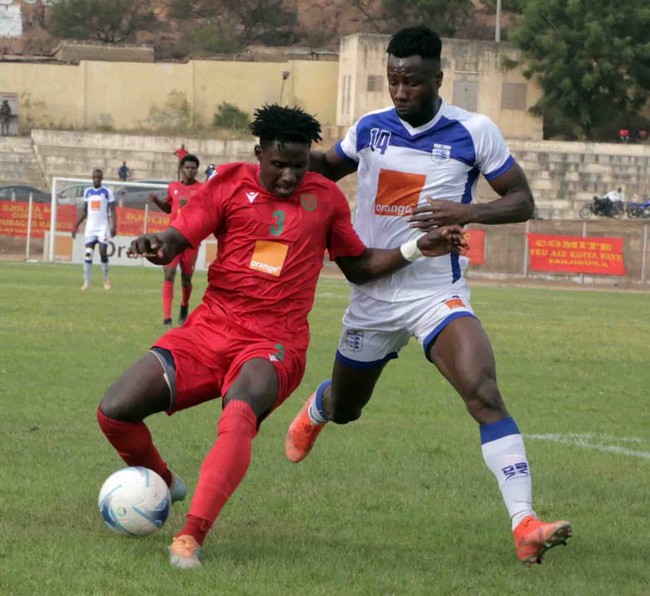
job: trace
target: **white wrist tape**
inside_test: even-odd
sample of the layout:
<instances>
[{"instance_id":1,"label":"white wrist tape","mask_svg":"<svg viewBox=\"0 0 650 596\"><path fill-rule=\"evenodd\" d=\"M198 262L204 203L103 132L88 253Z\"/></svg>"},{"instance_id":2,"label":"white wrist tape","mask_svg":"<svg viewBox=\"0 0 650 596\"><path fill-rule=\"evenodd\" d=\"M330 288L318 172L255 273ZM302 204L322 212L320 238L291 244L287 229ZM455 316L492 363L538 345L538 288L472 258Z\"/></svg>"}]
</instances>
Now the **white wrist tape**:
<instances>
[{"instance_id":1,"label":"white wrist tape","mask_svg":"<svg viewBox=\"0 0 650 596\"><path fill-rule=\"evenodd\" d=\"M414 262L419 258L423 256L423 254L417 245L417 240L415 239L403 243L400 247L400 252L404 259L410 262Z\"/></svg>"}]
</instances>

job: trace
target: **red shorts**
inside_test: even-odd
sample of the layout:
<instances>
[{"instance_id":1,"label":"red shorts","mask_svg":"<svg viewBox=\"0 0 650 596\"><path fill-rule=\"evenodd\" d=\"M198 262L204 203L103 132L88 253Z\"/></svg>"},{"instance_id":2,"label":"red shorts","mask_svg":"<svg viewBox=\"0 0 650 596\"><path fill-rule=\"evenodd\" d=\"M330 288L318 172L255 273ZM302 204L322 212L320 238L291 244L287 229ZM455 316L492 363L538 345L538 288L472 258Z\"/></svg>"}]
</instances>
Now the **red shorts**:
<instances>
[{"instance_id":1,"label":"red shorts","mask_svg":"<svg viewBox=\"0 0 650 596\"><path fill-rule=\"evenodd\" d=\"M180 265L181 272L185 274L193 274L198 254L198 249L188 248L174 258L169 264L164 266L166 268L176 269L176 267Z\"/></svg>"},{"instance_id":2,"label":"red shorts","mask_svg":"<svg viewBox=\"0 0 650 596\"><path fill-rule=\"evenodd\" d=\"M277 408L299 385L304 374L306 363L306 350L284 346L272 340L258 336L243 328L233 326L216 317L205 304L201 303L192 312L184 325L170 330L155 343L154 347L164 348L173 354L175 366L175 393L172 397L172 407L166 412L170 414L225 395L246 362L254 358L264 358L274 364L279 380L278 395L273 409Z\"/></svg>"}]
</instances>

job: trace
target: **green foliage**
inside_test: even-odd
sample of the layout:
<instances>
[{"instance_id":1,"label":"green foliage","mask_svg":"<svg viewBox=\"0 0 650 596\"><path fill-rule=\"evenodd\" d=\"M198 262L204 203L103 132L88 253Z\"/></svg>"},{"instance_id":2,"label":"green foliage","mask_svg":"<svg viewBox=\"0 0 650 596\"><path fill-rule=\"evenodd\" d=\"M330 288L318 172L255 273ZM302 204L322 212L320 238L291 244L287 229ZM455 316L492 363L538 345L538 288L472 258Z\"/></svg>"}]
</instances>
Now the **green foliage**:
<instances>
[{"instance_id":1,"label":"green foliage","mask_svg":"<svg viewBox=\"0 0 650 596\"><path fill-rule=\"evenodd\" d=\"M47 22L47 26L54 37L65 39L88 40L96 40L106 43L116 43L133 40L138 31L151 29L158 23L151 8L151 0L59 0L52 8Z\"/></svg>"},{"instance_id":2,"label":"green foliage","mask_svg":"<svg viewBox=\"0 0 650 596\"><path fill-rule=\"evenodd\" d=\"M2 492L0 531L1 595L261 595L445 595L648 594L650 442L647 391L648 294L474 286L471 299L493 342L499 369L499 380L510 411L523 431L534 480L535 510L544 518L568 517L577 531L569 546L551 550L543 567L525 570L516 559L508 518L494 479L482 461L478 431L456 394L425 359L414 340L386 369L360 421L326 428L309 458L296 466L284 458L284 437L289 423L313 388L329 375L350 287L343 280L322 278L310 321L312 337L304 383L260 428L247 477L223 510L204 546L204 567L185 572L169 567L166 548L182 525L191 499L175 504L165 527L148 538L129 539L110 533L97 510L98 489L108 475L123 465L96 425L96 407L107 387L160 336L162 270L145 267L111 267L112 291L101 288L101 268L94 259L90 289L81 293L82 266L0 261L1 422ZM200 464L215 439L221 403L217 399L169 418L161 413L146 419L162 455L194 490ZM196 271L192 306L205 290L206 274Z\"/></svg>"},{"instance_id":3,"label":"green foliage","mask_svg":"<svg viewBox=\"0 0 650 596\"><path fill-rule=\"evenodd\" d=\"M474 6L471 0L382 0L379 5L373 0L352 0L352 4L377 31L383 33L393 33L398 29L408 26L423 25L430 27L442 36L453 37L456 32L470 16L474 10Z\"/></svg>"},{"instance_id":4,"label":"green foliage","mask_svg":"<svg viewBox=\"0 0 650 596\"><path fill-rule=\"evenodd\" d=\"M502 0L501 5L502 13L514 13L518 14L521 13L526 2L526 0ZM487 9L489 14L495 14L496 12L497 0L479 0L481 4L485 5Z\"/></svg>"},{"instance_id":5,"label":"green foliage","mask_svg":"<svg viewBox=\"0 0 650 596\"><path fill-rule=\"evenodd\" d=\"M246 130L251 119L250 115L233 104L226 102L222 102L217 108L217 110L213 117L213 126L219 128L224 128L238 130Z\"/></svg>"},{"instance_id":6,"label":"green foliage","mask_svg":"<svg viewBox=\"0 0 650 596\"><path fill-rule=\"evenodd\" d=\"M244 49L238 34L235 24L230 21L219 20L221 21L208 22L194 31L190 36L191 43L195 53L202 54L229 54L236 53Z\"/></svg>"},{"instance_id":7,"label":"green foliage","mask_svg":"<svg viewBox=\"0 0 650 596\"><path fill-rule=\"evenodd\" d=\"M176 91L171 91L168 96L164 106L151 108L148 120L149 128L154 131L167 131L185 130L189 128L191 124L191 107L184 92Z\"/></svg>"},{"instance_id":8,"label":"green foliage","mask_svg":"<svg viewBox=\"0 0 650 596\"><path fill-rule=\"evenodd\" d=\"M236 35L227 35L223 42L218 44L219 52L233 53L252 43L259 43L271 46L286 45L293 43L298 39L298 20L296 10L284 0L200 0L190 3L179 0L172 0L169 15L182 21L191 18L197 19L206 27L206 32L219 33L218 37L224 38L223 33L232 29L234 23ZM233 43L230 47L224 47L227 42Z\"/></svg>"},{"instance_id":9,"label":"green foliage","mask_svg":"<svg viewBox=\"0 0 650 596\"><path fill-rule=\"evenodd\" d=\"M566 132L584 138L592 138L595 128L624 114L633 114L639 111L647 102L650 85L650 5L644 0L627 0L623 3L605 0L528 0L525 4L522 18L514 35L514 41L522 51L527 63L525 73L527 77L536 76L544 93L542 99L533 107L537 114L551 108L558 110L571 122L573 130Z\"/></svg>"}]
</instances>

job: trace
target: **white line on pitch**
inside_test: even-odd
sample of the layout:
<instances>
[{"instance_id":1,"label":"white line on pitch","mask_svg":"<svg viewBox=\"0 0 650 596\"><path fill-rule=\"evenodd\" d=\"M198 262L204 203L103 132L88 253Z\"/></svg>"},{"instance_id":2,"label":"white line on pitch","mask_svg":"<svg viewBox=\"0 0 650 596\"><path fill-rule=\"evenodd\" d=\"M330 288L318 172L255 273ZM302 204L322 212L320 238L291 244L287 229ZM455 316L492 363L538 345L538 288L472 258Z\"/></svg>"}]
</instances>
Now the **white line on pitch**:
<instances>
[{"instance_id":1,"label":"white line on pitch","mask_svg":"<svg viewBox=\"0 0 650 596\"><path fill-rule=\"evenodd\" d=\"M633 450L627 448L614 445L605 445L601 443L596 443L591 441L600 438L589 434L575 434L571 433L566 435L556 434L529 434L524 437L535 440L539 440L574 445L583 448L635 457L650 459L650 452ZM643 440L636 438L613 438L600 437L608 440L639 443Z\"/></svg>"}]
</instances>

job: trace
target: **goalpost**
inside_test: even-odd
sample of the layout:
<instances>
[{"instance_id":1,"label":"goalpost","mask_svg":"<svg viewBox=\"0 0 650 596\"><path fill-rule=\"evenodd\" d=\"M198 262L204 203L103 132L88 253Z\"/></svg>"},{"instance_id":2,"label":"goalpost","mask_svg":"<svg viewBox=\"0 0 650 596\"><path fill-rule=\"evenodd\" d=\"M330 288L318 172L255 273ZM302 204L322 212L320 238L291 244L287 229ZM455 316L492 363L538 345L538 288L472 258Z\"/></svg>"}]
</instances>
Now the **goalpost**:
<instances>
[{"instance_id":1,"label":"goalpost","mask_svg":"<svg viewBox=\"0 0 650 596\"><path fill-rule=\"evenodd\" d=\"M46 246L44 246L44 261L53 262L55 258L55 244L57 235L70 236L70 218L74 207L74 223L81 213L79 208L83 203L83 195L86 188L93 186L93 180L88 178L53 177L51 186L50 221ZM158 191L159 198L164 199L167 190L168 184L133 181L129 182L110 180L103 180L102 185L111 188L114 193L118 207L122 207L118 191L132 189L140 189L145 193ZM142 211L142 229L134 230L132 235L146 234L150 217L149 203L144 201L142 205L132 207L124 205L130 209ZM65 224L61 220L61 212L65 209ZM118 227L120 223L118 216ZM156 211L156 216L160 212Z\"/></svg>"}]
</instances>

